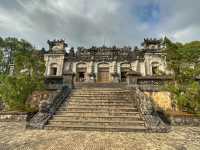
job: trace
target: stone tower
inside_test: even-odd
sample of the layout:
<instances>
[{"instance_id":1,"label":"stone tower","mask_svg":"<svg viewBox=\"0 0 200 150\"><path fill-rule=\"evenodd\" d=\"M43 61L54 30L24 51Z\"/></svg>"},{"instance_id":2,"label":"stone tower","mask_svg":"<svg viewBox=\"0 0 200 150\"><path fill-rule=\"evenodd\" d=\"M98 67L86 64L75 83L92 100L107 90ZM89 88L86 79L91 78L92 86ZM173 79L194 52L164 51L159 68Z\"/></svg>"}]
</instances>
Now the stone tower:
<instances>
[{"instance_id":1,"label":"stone tower","mask_svg":"<svg viewBox=\"0 0 200 150\"><path fill-rule=\"evenodd\" d=\"M63 72L63 68L65 53L66 53L65 51L65 47L67 47L67 44L63 41L65 40L57 40L49 41L48 39L47 43L49 44L49 51L46 55L45 53L44 57L46 65L46 70L45 75L48 76L62 76Z\"/></svg>"}]
</instances>

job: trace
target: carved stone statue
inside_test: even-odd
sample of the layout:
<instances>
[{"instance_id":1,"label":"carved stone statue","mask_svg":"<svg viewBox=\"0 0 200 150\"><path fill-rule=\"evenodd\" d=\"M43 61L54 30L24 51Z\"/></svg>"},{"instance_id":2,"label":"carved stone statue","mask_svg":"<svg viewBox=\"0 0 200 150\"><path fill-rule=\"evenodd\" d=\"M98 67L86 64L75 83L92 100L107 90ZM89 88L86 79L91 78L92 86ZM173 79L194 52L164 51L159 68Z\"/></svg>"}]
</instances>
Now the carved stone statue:
<instances>
[{"instance_id":1,"label":"carved stone statue","mask_svg":"<svg viewBox=\"0 0 200 150\"><path fill-rule=\"evenodd\" d=\"M74 49L73 46L70 50L69 55L70 57L74 57L75 55Z\"/></svg>"},{"instance_id":2,"label":"carved stone statue","mask_svg":"<svg viewBox=\"0 0 200 150\"><path fill-rule=\"evenodd\" d=\"M47 42L49 45L49 51L56 52L66 51L65 50L65 48L69 45L66 44L64 40L54 40L52 41L48 40Z\"/></svg>"},{"instance_id":3,"label":"carved stone statue","mask_svg":"<svg viewBox=\"0 0 200 150\"><path fill-rule=\"evenodd\" d=\"M49 111L49 108L50 104L47 100L42 100L39 105L39 112L46 113L50 112Z\"/></svg>"}]
</instances>

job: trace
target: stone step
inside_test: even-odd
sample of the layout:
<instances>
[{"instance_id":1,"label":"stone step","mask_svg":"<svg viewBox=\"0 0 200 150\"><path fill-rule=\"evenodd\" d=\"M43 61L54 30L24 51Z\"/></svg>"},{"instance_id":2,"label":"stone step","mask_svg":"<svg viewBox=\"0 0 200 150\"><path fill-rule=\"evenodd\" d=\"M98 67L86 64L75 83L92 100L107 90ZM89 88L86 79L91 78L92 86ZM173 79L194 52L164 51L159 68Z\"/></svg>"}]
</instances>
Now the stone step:
<instances>
[{"instance_id":1,"label":"stone step","mask_svg":"<svg viewBox=\"0 0 200 150\"><path fill-rule=\"evenodd\" d=\"M122 88L116 84L115 84L113 88L110 84L108 89L106 84L102 84L99 86L106 86L104 87L99 87L94 84L93 83L93 87L88 87L80 88L73 90L70 96L67 100L59 109L45 127L47 129L59 129L70 130L107 131L138 131L146 131L145 122L137 108L135 99L131 97L131 93L129 89Z\"/></svg>"},{"instance_id":2,"label":"stone step","mask_svg":"<svg viewBox=\"0 0 200 150\"><path fill-rule=\"evenodd\" d=\"M91 99L87 98L89 99L81 98L72 98L68 99L68 102L80 102L78 101L83 102L119 102L126 103L126 102L130 103L135 102L134 100L124 99L102 99L104 98L100 99L99 98L95 99Z\"/></svg>"},{"instance_id":3,"label":"stone step","mask_svg":"<svg viewBox=\"0 0 200 150\"><path fill-rule=\"evenodd\" d=\"M82 95L86 94L91 95L119 95L124 94L122 95L127 94L131 93L129 92L88 92L82 91L84 92L74 92L71 94L78 95Z\"/></svg>"},{"instance_id":4,"label":"stone step","mask_svg":"<svg viewBox=\"0 0 200 150\"><path fill-rule=\"evenodd\" d=\"M99 88L103 89L104 88L108 89L109 88L114 89L117 88L115 89L123 88L124 89L127 85L127 83L75 83L75 88Z\"/></svg>"},{"instance_id":5,"label":"stone step","mask_svg":"<svg viewBox=\"0 0 200 150\"><path fill-rule=\"evenodd\" d=\"M50 120L49 123L51 125L69 125L73 126L76 125L80 125L95 126L93 125L98 126L144 126L144 121L100 121L96 120L98 121L92 120L64 120L60 121L54 120Z\"/></svg>"},{"instance_id":6,"label":"stone step","mask_svg":"<svg viewBox=\"0 0 200 150\"><path fill-rule=\"evenodd\" d=\"M105 89L101 88L102 89L93 89L87 88L89 89L83 89L75 90L77 89L73 90L73 94L75 92L95 92L99 93L104 92L131 92L131 90L125 89L110 89L112 88L108 89L103 88Z\"/></svg>"},{"instance_id":7,"label":"stone step","mask_svg":"<svg viewBox=\"0 0 200 150\"><path fill-rule=\"evenodd\" d=\"M70 96L70 99L75 100L73 99L77 100L79 99L83 100L81 99L88 100L132 100L132 98L126 97L111 97L103 96L105 97L101 96L93 96L95 97L87 96Z\"/></svg>"},{"instance_id":8,"label":"stone step","mask_svg":"<svg viewBox=\"0 0 200 150\"><path fill-rule=\"evenodd\" d=\"M108 101L83 101L85 100L79 101L77 101L73 100L75 101L70 101L63 104L62 106L64 106L68 107L70 105L108 105L106 106L115 105L125 105L123 106L127 105L132 106L136 106L136 103L132 102L124 102L118 101L120 102L114 101L116 102Z\"/></svg>"},{"instance_id":9,"label":"stone step","mask_svg":"<svg viewBox=\"0 0 200 150\"><path fill-rule=\"evenodd\" d=\"M109 94L114 95L119 94L117 95L122 94L128 94L132 92L129 91L74 91L70 94L98 94L96 95L100 94L104 94L109 95Z\"/></svg>"},{"instance_id":10,"label":"stone step","mask_svg":"<svg viewBox=\"0 0 200 150\"><path fill-rule=\"evenodd\" d=\"M137 101L129 100L113 100L103 99L105 100L101 99L103 100L99 99L94 100L96 99L71 99L67 100L64 104L75 103L92 103L93 104L98 103L103 104L101 103L110 104L114 103L117 104L121 104L119 103L126 104L135 104L136 102Z\"/></svg>"},{"instance_id":11,"label":"stone step","mask_svg":"<svg viewBox=\"0 0 200 150\"><path fill-rule=\"evenodd\" d=\"M72 103L68 104L67 106L65 105L61 106L59 110L63 109L74 108L95 108L93 107L98 108L133 108L131 107L137 108L132 104L128 105L130 104L115 105L109 105L105 104L107 105L100 104L96 105L98 104L80 104L82 103L76 104L70 104Z\"/></svg>"},{"instance_id":12,"label":"stone step","mask_svg":"<svg viewBox=\"0 0 200 150\"><path fill-rule=\"evenodd\" d=\"M133 116L107 116L109 115L105 116L95 116L89 115L91 116L85 115L87 116L81 115L77 116L71 115L63 117L57 116L55 115L53 118L54 121L63 121L68 120L66 121L73 120L87 120L102 121L112 121L110 120L115 121L143 121L143 120L139 115Z\"/></svg>"},{"instance_id":13,"label":"stone step","mask_svg":"<svg viewBox=\"0 0 200 150\"><path fill-rule=\"evenodd\" d=\"M132 92L130 91L125 91L121 90L117 91L110 91L112 90L107 91L95 90L97 91L93 90L95 91L87 90L83 90L79 91L73 91L72 94L86 94L84 93L91 94L128 94Z\"/></svg>"},{"instance_id":14,"label":"stone step","mask_svg":"<svg viewBox=\"0 0 200 150\"><path fill-rule=\"evenodd\" d=\"M119 99L117 100L122 99L126 99L124 100L129 99L134 99L132 97L124 96L79 96L81 95L73 96L72 95L68 98L74 98L79 99L77 98L84 99L112 99L110 100L114 99L112 100Z\"/></svg>"},{"instance_id":15,"label":"stone step","mask_svg":"<svg viewBox=\"0 0 200 150\"><path fill-rule=\"evenodd\" d=\"M139 116L140 113L138 112L118 112L120 111L116 112L112 112L98 111L93 112L89 111L84 111L76 110L78 111L63 112L61 112L57 111L55 116L57 117L61 117L74 116L109 116L107 115L112 116Z\"/></svg>"},{"instance_id":16,"label":"stone step","mask_svg":"<svg viewBox=\"0 0 200 150\"><path fill-rule=\"evenodd\" d=\"M63 105L67 104L68 105L70 103L85 103L96 104L100 103L98 104L104 104L104 103L109 105L110 104L121 104L119 103L124 104L136 104L136 101L126 100L87 100L81 99L83 100L79 99L77 100L75 99L70 99L63 104Z\"/></svg>"},{"instance_id":17,"label":"stone step","mask_svg":"<svg viewBox=\"0 0 200 150\"><path fill-rule=\"evenodd\" d=\"M112 132L144 132L149 131L143 126L116 126L118 127L112 126L95 126L79 125L73 125L75 126L67 125L69 126L65 125L46 125L45 129L62 130L73 130L90 131L95 131Z\"/></svg>"},{"instance_id":18,"label":"stone step","mask_svg":"<svg viewBox=\"0 0 200 150\"><path fill-rule=\"evenodd\" d=\"M128 94L132 92L129 91L73 91L72 94L98 94L96 95L101 94L112 94L110 95L119 94Z\"/></svg>"},{"instance_id":19,"label":"stone step","mask_svg":"<svg viewBox=\"0 0 200 150\"><path fill-rule=\"evenodd\" d=\"M74 90L80 90L84 89L89 90L94 90L98 89L105 90L105 89L108 90L106 89L111 90L120 90L118 89L123 90L129 90L129 88L122 87L118 86L120 87L113 87L109 86L105 87L94 87L96 86L92 87L86 87L82 86L81 88L74 88Z\"/></svg>"},{"instance_id":20,"label":"stone step","mask_svg":"<svg viewBox=\"0 0 200 150\"><path fill-rule=\"evenodd\" d=\"M110 94L90 94L84 93L86 94L71 94L71 97L96 97L97 96L102 97L106 97L110 98L111 97L116 98L114 97L127 98L128 97L127 94L112 94L114 95Z\"/></svg>"},{"instance_id":21,"label":"stone step","mask_svg":"<svg viewBox=\"0 0 200 150\"><path fill-rule=\"evenodd\" d=\"M59 110L56 112L61 113L62 111L62 113L66 112L75 111L84 111L91 112L102 111L100 110L107 112L119 112L117 111L126 112L133 112L138 111L137 108L128 107L126 108L108 108L110 107L106 108L102 108L90 107L91 108L85 107L67 107L67 109L63 110Z\"/></svg>"},{"instance_id":22,"label":"stone step","mask_svg":"<svg viewBox=\"0 0 200 150\"><path fill-rule=\"evenodd\" d=\"M120 102L116 101L117 102L108 101L104 102L100 101L70 101L67 103L62 105L64 106L67 107L65 106L74 105L80 105L78 104L85 105L108 105L106 106L115 105L132 105L135 103L131 102L127 102L121 101L123 102L118 101Z\"/></svg>"},{"instance_id":23,"label":"stone step","mask_svg":"<svg viewBox=\"0 0 200 150\"><path fill-rule=\"evenodd\" d=\"M119 88L124 87L122 88L126 87L127 83L75 83L75 87L81 87L85 88L83 87L96 88L113 88L111 89L115 88Z\"/></svg>"},{"instance_id":24,"label":"stone step","mask_svg":"<svg viewBox=\"0 0 200 150\"><path fill-rule=\"evenodd\" d=\"M93 89L89 88L87 89L74 89L73 92L130 92L131 90L117 89L113 89L109 88L111 89L99 88Z\"/></svg>"},{"instance_id":25,"label":"stone step","mask_svg":"<svg viewBox=\"0 0 200 150\"><path fill-rule=\"evenodd\" d=\"M128 92L132 91L132 90L120 88L83 88L79 89L74 89L73 92L80 92L84 91L89 92Z\"/></svg>"},{"instance_id":26,"label":"stone step","mask_svg":"<svg viewBox=\"0 0 200 150\"><path fill-rule=\"evenodd\" d=\"M83 95L77 94L78 95L73 94L69 97L77 97L92 98L100 97L103 98L114 98L112 99L119 98L123 98L127 99L128 98L132 98L127 96L128 95L121 95L123 94L118 95L114 94L116 95L109 95L111 94L108 95L104 94L106 95L101 94L97 95L93 94L87 95L89 94L81 94Z\"/></svg>"}]
</instances>

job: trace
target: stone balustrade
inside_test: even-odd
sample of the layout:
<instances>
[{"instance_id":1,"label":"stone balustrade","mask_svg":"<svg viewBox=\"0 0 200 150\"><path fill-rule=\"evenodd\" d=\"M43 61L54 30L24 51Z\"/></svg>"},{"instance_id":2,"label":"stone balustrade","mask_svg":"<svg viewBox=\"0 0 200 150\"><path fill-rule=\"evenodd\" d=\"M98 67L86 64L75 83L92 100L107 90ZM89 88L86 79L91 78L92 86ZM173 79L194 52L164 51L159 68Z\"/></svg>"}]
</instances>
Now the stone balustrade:
<instances>
[{"instance_id":1,"label":"stone balustrade","mask_svg":"<svg viewBox=\"0 0 200 150\"><path fill-rule=\"evenodd\" d=\"M32 128L37 128L42 129L44 126L53 115L60 106L67 98L69 95L71 91L71 88L65 86L65 87L61 88L63 89L59 91L57 95L47 101L45 100L40 102L39 108L39 112L27 123L27 127Z\"/></svg>"},{"instance_id":2,"label":"stone balustrade","mask_svg":"<svg viewBox=\"0 0 200 150\"><path fill-rule=\"evenodd\" d=\"M166 125L160 118L157 112L155 111L152 99L144 94L139 88L135 87L136 88L131 88L132 90L132 96L135 101L136 99L137 105L137 106L139 110L143 116L145 120L147 128L150 130L148 131L157 132L169 132L170 130L170 126Z\"/></svg>"}]
</instances>

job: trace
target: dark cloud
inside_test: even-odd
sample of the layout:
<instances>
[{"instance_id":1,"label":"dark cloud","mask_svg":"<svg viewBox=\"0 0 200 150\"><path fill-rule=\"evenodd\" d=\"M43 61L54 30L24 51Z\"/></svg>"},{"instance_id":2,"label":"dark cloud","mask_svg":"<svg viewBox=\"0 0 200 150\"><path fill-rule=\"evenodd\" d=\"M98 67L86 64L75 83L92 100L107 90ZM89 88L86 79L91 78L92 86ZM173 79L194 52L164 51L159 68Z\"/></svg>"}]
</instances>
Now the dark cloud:
<instances>
[{"instance_id":1,"label":"dark cloud","mask_svg":"<svg viewBox=\"0 0 200 150\"><path fill-rule=\"evenodd\" d=\"M200 1L194 0L167 0L169 1L154 0L143 1L133 0L58 0L0 0L0 32L1 36L16 36L20 38L24 38L32 42L37 47L47 46L46 43L47 39L64 38L70 45L77 46L84 46L88 47L94 45L116 45L121 46L128 45L132 46L139 45L142 41L144 37L158 37L166 35L177 41L195 40L200 39L200 32L199 28L200 22L200 15L198 15L200 7Z\"/></svg>"}]
</instances>

